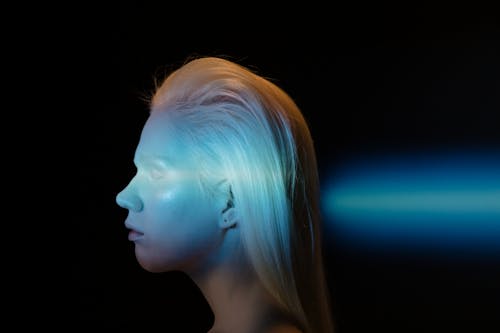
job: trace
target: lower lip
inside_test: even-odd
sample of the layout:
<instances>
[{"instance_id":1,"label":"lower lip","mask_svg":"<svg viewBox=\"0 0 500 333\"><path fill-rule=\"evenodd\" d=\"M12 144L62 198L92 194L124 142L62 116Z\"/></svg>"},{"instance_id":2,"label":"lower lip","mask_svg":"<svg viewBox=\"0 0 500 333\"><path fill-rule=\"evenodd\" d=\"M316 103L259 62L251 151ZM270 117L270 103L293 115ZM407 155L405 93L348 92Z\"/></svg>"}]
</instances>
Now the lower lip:
<instances>
[{"instance_id":1,"label":"lower lip","mask_svg":"<svg viewBox=\"0 0 500 333\"><path fill-rule=\"evenodd\" d=\"M128 235L128 240L133 241L135 241L143 237L143 234L133 230L131 230Z\"/></svg>"}]
</instances>

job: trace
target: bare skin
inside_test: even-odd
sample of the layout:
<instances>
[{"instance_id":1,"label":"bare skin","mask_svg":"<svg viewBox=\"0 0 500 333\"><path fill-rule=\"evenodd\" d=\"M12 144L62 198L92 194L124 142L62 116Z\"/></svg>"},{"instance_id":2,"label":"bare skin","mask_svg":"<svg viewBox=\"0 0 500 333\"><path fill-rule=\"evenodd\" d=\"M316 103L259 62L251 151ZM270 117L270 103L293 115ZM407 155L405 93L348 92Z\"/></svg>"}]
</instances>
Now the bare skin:
<instances>
[{"instance_id":1,"label":"bare skin","mask_svg":"<svg viewBox=\"0 0 500 333\"><path fill-rule=\"evenodd\" d=\"M212 264L217 260L217 265L210 265L210 268L189 274L193 280L198 286L204 295L214 314L215 319L213 326L208 333L303 333L287 320L279 305L265 289L248 262L238 246L241 242L237 227L228 230L219 248L218 254L214 260L209 260Z\"/></svg>"},{"instance_id":2,"label":"bare skin","mask_svg":"<svg viewBox=\"0 0 500 333\"><path fill-rule=\"evenodd\" d=\"M210 333L251 333L282 332L285 324L290 324L277 302L267 291L254 271L246 253L242 246L241 229L239 223L237 207L231 204L229 186L224 180L212 185L219 190L218 195L208 196L200 187L196 175L198 171L197 166L185 151L168 114L159 113L151 115L144 128L134 158L137 172L125 189L118 194L116 200L120 206L130 210L124 225L130 230L129 239L135 243L135 252L137 260L144 269L151 272L183 271L196 283L206 298L215 316L215 321Z\"/></svg>"},{"instance_id":3,"label":"bare skin","mask_svg":"<svg viewBox=\"0 0 500 333\"><path fill-rule=\"evenodd\" d=\"M303 332L294 326L289 324L281 324L283 325L275 326L268 331L264 333L303 333Z\"/></svg>"}]
</instances>

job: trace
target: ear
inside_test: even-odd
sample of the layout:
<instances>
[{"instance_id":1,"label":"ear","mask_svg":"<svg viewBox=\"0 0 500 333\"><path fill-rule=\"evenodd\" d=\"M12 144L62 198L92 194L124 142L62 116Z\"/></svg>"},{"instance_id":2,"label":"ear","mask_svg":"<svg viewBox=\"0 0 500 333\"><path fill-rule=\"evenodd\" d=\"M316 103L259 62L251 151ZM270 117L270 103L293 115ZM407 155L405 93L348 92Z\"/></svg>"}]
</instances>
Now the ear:
<instances>
[{"instance_id":1,"label":"ear","mask_svg":"<svg viewBox=\"0 0 500 333\"><path fill-rule=\"evenodd\" d=\"M223 229L227 229L235 227L237 225L236 208L232 207L225 210L223 211L219 222L219 227Z\"/></svg>"},{"instance_id":2,"label":"ear","mask_svg":"<svg viewBox=\"0 0 500 333\"><path fill-rule=\"evenodd\" d=\"M231 189L229 189L229 193L230 197L227 201L226 207L221 211L219 222L219 227L223 229L227 229L235 227L237 223L237 211L236 207L234 207L233 199L233 195Z\"/></svg>"}]
</instances>

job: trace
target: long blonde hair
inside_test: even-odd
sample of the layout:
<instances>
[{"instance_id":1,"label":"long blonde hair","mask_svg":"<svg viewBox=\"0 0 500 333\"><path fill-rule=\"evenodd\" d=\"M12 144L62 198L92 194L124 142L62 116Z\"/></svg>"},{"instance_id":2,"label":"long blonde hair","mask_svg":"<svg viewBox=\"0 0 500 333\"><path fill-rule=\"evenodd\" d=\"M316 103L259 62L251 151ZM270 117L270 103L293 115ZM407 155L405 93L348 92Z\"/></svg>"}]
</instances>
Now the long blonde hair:
<instances>
[{"instance_id":1,"label":"long blonde hair","mask_svg":"<svg viewBox=\"0 0 500 333\"><path fill-rule=\"evenodd\" d=\"M254 268L265 287L290 315L294 317L304 331L310 333L333 333L328 290L323 264L321 237L319 185L316 157L312 139L307 123L298 107L288 94L269 80L249 69L226 59L214 57L200 57L189 61L166 77L156 89L151 100L151 112L170 112L184 120L183 132L190 141L189 149L200 159L202 181L216 177L228 180L231 190L233 205L237 208L244 246Z\"/></svg>"}]
</instances>

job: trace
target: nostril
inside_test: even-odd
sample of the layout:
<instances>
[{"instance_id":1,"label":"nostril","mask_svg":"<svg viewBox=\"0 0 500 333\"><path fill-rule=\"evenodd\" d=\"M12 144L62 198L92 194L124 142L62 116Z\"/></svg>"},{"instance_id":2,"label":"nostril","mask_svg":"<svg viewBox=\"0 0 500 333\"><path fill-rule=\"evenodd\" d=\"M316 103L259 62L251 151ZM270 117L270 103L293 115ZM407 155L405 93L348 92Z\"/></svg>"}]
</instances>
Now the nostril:
<instances>
[{"instance_id":1,"label":"nostril","mask_svg":"<svg viewBox=\"0 0 500 333\"><path fill-rule=\"evenodd\" d=\"M142 211L143 207L142 201L138 200L133 200L132 204L130 209L134 211L134 212L138 212Z\"/></svg>"}]
</instances>

